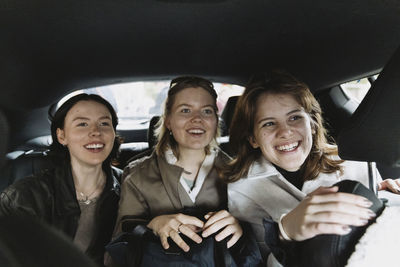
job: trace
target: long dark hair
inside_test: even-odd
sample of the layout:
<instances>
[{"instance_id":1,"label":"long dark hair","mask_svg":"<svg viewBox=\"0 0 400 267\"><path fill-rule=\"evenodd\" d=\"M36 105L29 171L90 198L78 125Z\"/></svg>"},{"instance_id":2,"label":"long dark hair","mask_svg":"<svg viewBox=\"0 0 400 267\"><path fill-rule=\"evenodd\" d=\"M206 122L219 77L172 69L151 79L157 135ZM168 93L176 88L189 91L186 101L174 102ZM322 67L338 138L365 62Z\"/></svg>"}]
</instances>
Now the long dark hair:
<instances>
[{"instance_id":1,"label":"long dark hair","mask_svg":"<svg viewBox=\"0 0 400 267\"><path fill-rule=\"evenodd\" d=\"M49 113L49 118L51 122L51 129L52 143L50 147L49 155L53 157L55 163L64 163L67 161L69 164L70 157L69 153L68 148L59 143L57 136L57 128L64 129L65 118L69 110L77 103L81 101L94 101L103 105L108 109L111 115L112 119L112 123L115 133L118 122L118 118L116 113L114 109L110 103L99 95L82 93L74 96L69 99L60 106L57 110L53 116L50 108ZM113 148L110 154L107 158L103 163L103 167L110 166L112 160L116 158L118 153L121 142L120 137L116 135L114 141Z\"/></svg>"}]
</instances>

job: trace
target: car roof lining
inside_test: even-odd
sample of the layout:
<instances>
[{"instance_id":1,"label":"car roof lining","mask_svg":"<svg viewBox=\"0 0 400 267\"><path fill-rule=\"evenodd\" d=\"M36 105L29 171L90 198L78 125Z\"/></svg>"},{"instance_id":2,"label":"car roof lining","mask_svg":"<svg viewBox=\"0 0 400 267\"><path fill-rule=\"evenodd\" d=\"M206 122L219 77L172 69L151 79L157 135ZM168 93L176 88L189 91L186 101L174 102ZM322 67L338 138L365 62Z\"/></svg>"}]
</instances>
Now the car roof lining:
<instances>
[{"instance_id":1,"label":"car roof lining","mask_svg":"<svg viewBox=\"0 0 400 267\"><path fill-rule=\"evenodd\" d=\"M62 1L37 0L33 2L28 0L14 1L0 0L0 23L2 31L2 41L0 45L0 56L3 68L0 74L0 85L4 97L0 101L0 106L12 109L19 109L45 106L53 102L69 91L95 86L128 81L170 78L182 74L195 74L211 78L215 81L244 85L252 72L278 67L286 69L308 83L313 91L332 86L342 82L377 73L399 44L400 28L399 4L395 1L338 1L322 0L318 1L264 0L249 1L245 0L195 2L189 1L110 0ZM41 97L32 101L38 91L43 92Z\"/></svg>"}]
</instances>

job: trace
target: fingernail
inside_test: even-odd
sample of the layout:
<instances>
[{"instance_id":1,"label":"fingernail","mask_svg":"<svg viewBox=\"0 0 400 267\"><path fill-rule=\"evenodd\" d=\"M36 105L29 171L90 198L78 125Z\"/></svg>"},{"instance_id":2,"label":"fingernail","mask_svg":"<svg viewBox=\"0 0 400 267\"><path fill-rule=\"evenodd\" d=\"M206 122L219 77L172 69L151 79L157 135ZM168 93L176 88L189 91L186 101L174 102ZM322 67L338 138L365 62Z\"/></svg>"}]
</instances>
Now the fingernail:
<instances>
[{"instance_id":1,"label":"fingernail","mask_svg":"<svg viewBox=\"0 0 400 267\"><path fill-rule=\"evenodd\" d=\"M368 214L370 219L371 219L375 217L376 217L376 215L372 210L368 210Z\"/></svg>"},{"instance_id":2,"label":"fingernail","mask_svg":"<svg viewBox=\"0 0 400 267\"><path fill-rule=\"evenodd\" d=\"M206 215L204 216L206 220L207 219L211 216L209 215Z\"/></svg>"},{"instance_id":3,"label":"fingernail","mask_svg":"<svg viewBox=\"0 0 400 267\"><path fill-rule=\"evenodd\" d=\"M342 228L345 233L349 233L351 230L352 229L348 226L343 226Z\"/></svg>"},{"instance_id":4,"label":"fingernail","mask_svg":"<svg viewBox=\"0 0 400 267\"><path fill-rule=\"evenodd\" d=\"M363 199L363 203L361 204L365 207L369 207L372 206L373 203L367 199Z\"/></svg>"},{"instance_id":5,"label":"fingernail","mask_svg":"<svg viewBox=\"0 0 400 267\"><path fill-rule=\"evenodd\" d=\"M364 225L368 223L368 220L362 219L360 221L362 225Z\"/></svg>"}]
</instances>

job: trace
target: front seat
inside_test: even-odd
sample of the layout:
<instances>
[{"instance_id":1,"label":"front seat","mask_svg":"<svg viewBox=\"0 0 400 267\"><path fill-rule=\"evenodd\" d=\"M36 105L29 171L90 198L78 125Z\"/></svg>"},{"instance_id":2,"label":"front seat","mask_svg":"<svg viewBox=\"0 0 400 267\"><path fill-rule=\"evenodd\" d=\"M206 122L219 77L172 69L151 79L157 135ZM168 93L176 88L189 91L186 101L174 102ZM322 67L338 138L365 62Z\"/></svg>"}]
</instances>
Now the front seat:
<instances>
[{"instance_id":1,"label":"front seat","mask_svg":"<svg viewBox=\"0 0 400 267\"><path fill-rule=\"evenodd\" d=\"M393 167L400 167L400 106L398 102L400 98L400 46L390 60L383 69L378 78L372 85L369 91L350 119L348 124L340 133L338 139L339 154L342 159L364 161L381 163ZM375 185L375 182L371 180L369 185ZM371 169L372 174L375 172Z\"/></svg>"}]
</instances>

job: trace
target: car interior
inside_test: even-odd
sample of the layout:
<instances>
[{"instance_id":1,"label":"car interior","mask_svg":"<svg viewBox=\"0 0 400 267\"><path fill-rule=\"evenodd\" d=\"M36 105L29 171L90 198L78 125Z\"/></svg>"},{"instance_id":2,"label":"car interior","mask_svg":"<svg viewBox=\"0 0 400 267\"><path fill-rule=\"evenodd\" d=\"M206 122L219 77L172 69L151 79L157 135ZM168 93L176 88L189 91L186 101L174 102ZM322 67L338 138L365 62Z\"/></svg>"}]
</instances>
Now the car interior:
<instances>
[{"instance_id":1,"label":"car interior","mask_svg":"<svg viewBox=\"0 0 400 267\"><path fill-rule=\"evenodd\" d=\"M321 105L330 137L338 143L341 158L374 162L383 178L400 178L400 130L398 120L400 109L398 104L400 80L400 4L396 1L374 1L352 0L348 1L238 0L118 0L16 1L0 0L0 136L0 191L19 179L40 172L49 166L47 147L51 141L48 115L63 97L77 90L134 82L167 81L182 75L199 75L217 83L245 86L252 73L278 68L287 70L308 85ZM144 127L133 129L117 129L124 141L115 166L122 169L131 161L151 154L155 143L154 128L160 113L148 119ZM229 147L229 127L238 96L230 96L220 114L221 133L220 148L233 156ZM343 88L344 83L366 79L371 88L361 103L350 96Z\"/></svg>"}]
</instances>

